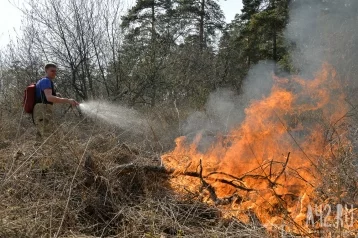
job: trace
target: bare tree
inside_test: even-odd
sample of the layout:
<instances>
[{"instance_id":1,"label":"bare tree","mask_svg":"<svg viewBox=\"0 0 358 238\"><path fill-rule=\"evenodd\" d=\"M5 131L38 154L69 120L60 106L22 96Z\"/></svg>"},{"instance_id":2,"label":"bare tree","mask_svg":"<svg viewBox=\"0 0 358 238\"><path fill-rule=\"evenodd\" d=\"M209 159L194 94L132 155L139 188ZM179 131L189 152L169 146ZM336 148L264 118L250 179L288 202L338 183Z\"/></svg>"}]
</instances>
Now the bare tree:
<instances>
[{"instance_id":1,"label":"bare tree","mask_svg":"<svg viewBox=\"0 0 358 238\"><path fill-rule=\"evenodd\" d=\"M26 22L25 34L31 36L32 41L30 43L33 52L43 61L53 61L58 63L61 67L61 73L59 76L59 83L67 94L74 94L77 98L85 100L98 97L101 90L96 89L103 86L108 96L111 94L110 83L107 78L108 72L107 73L109 62L117 62L120 38L119 25L119 12L121 4L120 1L112 0L99 1L91 0L67 0L63 1L57 0L47 0L38 5L38 2L28 1L26 5L23 9L26 17ZM116 76L116 85L119 85L119 78ZM71 87L73 91L68 90Z\"/></svg>"}]
</instances>

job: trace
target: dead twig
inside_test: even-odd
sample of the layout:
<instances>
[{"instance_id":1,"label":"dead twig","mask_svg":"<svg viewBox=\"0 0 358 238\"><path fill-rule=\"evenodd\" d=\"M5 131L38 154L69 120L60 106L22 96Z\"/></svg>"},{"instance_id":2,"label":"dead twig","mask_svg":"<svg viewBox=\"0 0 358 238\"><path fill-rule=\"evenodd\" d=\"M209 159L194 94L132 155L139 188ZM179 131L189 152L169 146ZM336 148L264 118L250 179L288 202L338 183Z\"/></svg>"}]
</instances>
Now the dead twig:
<instances>
[{"instance_id":1,"label":"dead twig","mask_svg":"<svg viewBox=\"0 0 358 238\"><path fill-rule=\"evenodd\" d=\"M199 177L202 184L202 189L207 189L209 191L210 197L215 203L218 201L218 198L216 194L215 190L210 184L205 181L203 177L203 172L202 161L200 158L199 167Z\"/></svg>"}]
</instances>

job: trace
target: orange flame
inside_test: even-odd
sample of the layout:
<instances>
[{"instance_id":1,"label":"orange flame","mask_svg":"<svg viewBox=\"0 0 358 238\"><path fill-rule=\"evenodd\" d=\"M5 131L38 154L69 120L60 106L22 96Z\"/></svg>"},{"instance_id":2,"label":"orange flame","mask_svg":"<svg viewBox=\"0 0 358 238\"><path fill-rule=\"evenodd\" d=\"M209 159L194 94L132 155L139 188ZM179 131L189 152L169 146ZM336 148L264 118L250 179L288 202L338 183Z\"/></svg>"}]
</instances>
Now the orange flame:
<instances>
[{"instance_id":1,"label":"orange flame","mask_svg":"<svg viewBox=\"0 0 358 238\"><path fill-rule=\"evenodd\" d=\"M338 80L335 70L329 64L324 64L321 71L311 80L307 80L297 77L286 79L273 77L274 85L269 96L257 101L253 101L245 111L246 116L241 125L235 128L227 135L217 135L216 140L206 152L197 151L197 147L202 135L198 135L189 146L186 137L176 138L176 148L171 152L162 156L165 167L177 171L171 180L172 188L181 193L195 193L202 191L201 196L206 202L226 203L228 214L237 216L243 221L248 221L250 211L254 212L262 224L278 224L290 217L295 224L305 222L306 206L313 197L315 189L322 180L319 168L319 160L330 159L326 147L329 142L325 132L341 118L347 111L345 96Z\"/></svg>"}]
</instances>

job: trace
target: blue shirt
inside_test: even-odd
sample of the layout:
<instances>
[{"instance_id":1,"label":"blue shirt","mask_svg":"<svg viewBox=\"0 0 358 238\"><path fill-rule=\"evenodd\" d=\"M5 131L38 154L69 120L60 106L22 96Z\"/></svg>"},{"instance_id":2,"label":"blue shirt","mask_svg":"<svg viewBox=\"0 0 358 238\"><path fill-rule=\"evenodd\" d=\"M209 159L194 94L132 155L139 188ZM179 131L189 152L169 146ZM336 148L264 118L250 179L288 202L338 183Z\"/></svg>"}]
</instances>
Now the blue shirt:
<instances>
[{"instance_id":1,"label":"blue shirt","mask_svg":"<svg viewBox=\"0 0 358 238\"><path fill-rule=\"evenodd\" d=\"M45 96L44 91L46 89L52 89L52 94L54 94L53 83L49 78L45 77L46 78L43 78L36 83L36 101L39 102L43 102L47 103L47 100Z\"/></svg>"}]
</instances>

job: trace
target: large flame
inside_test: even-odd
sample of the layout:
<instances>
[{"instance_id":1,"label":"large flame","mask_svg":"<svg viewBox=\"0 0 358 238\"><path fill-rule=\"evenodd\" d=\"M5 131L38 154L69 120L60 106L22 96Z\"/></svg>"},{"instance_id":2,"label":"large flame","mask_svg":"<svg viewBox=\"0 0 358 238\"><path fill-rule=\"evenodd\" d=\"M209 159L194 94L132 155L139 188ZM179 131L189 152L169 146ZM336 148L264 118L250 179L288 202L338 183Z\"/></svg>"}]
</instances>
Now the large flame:
<instances>
[{"instance_id":1,"label":"large flame","mask_svg":"<svg viewBox=\"0 0 358 238\"><path fill-rule=\"evenodd\" d=\"M328 150L329 138L327 131L338 122L347 111L344 94L334 69L329 64L324 64L321 71L317 73L314 79L306 80L296 77L288 79L273 77L274 85L269 95L261 100L253 101L245 111L246 116L243 122L226 135L217 135L215 143L205 152L200 152L197 148L202 136L198 134L193 142L189 142L186 137L176 138L176 148L171 152L162 156L165 166L176 171L171 181L173 188L180 193L194 194L201 190L200 197L207 202L226 203L227 212L236 216L245 222L253 217L248 215L254 213L261 224L279 224L290 219L296 224L302 224L305 220L307 205L315 195L315 188L322 182L322 177L319 167L321 162L330 159L331 145Z\"/></svg>"}]
</instances>

